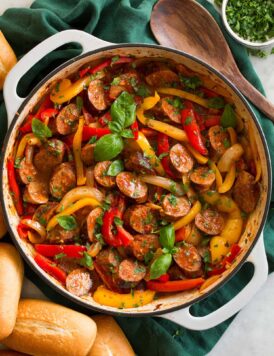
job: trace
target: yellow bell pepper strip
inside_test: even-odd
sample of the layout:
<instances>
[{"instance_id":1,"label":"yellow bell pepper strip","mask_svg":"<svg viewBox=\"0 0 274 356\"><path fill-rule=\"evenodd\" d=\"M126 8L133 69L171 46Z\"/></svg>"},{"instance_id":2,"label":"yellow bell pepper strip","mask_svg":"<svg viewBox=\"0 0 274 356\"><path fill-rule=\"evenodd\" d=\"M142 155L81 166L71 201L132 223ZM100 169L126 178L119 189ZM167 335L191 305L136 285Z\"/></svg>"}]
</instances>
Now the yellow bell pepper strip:
<instances>
[{"instance_id":1,"label":"yellow bell pepper strip","mask_svg":"<svg viewBox=\"0 0 274 356\"><path fill-rule=\"evenodd\" d=\"M215 264L221 261L226 255L229 251L230 250L230 246L226 238L222 236L215 236L211 238L210 243L210 248L211 258L212 264Z\"/></svg>"},{"instance_id":2,"label":"yellow bell pepper strip","mask_svg":"<svg viewBox=\"0 0 274 356\"><path fill-rule=\"evenodd\" d=\"M195 216L199 213L202 207L200 202L197 200L192 207L187 215L176 221L173 225L175 231L190 223L190 222L194 220Z\"/></svg>"},{"instance_id":3,"label":"yellow bell pepper strip","mask_svg":"<svg viewBox=\"0 0 274 356\"><path fill-rule=\"evenodd\" d=\"M146 111L152 109L157 103L160 99L160 97L156 91L155 92L154 97L146 97L141 105L141 109L144 111Z\"/></svg>"},{"instance_id":4,"label":"yellow bell pepper strip","mask_svg":"<svg viewBox=\"0 0 274 356\"><path fill-rule=\"evenodd\" d=\"M238 244L233 244L226 255L225 256L222 260L221 263L218 263L217 266L212 265L212 267L208 272L208 276L219 276L228 269L235 260L237 256L241 253L242 249Z\"/></svg>"},{"instance_id":5,"label":"yellow bell pepper strip","mask_svg":"<svg viewBox=\"0 0 274 356\"><path fill-rule=\"evenodd\" d=\"M225 193L229 191L232 187L234 183L236 176L236 164L234 163L233 162L226 176L222 185L218 187L218 192L221 193Z\"/></svg>"},{"instance_id":6,"label":"yellow bell pepper strip","mask_svg":"<svg viewBox=\"0 0 274 356\"><path fill-rule=\"evenodd\" d=\"M98 206L100 206L100 204L96 199L92 198L84 198L79 200L72 205L65 209L61 212L50 219L47 225L47 231L49 231L53 229L58 223L58 222L57 218L61 216L67 215L71 215L72 214L78 210L86 206L90 206L94 208Z\"/></svg>"},{"instance_id":7,"label":"yellow bell pepper strip","mask_svg":"<svg viewBox=\"0 0 274 356\"><path fill-rule=\"evenodd\" d=\"M84 185L86 181L86 177L84 174L84 168L83 163L81 157L81 153L82 135L84 124L84 119L82 116L79 120L79 123L78 128L74 136L73 141L73 150L77 176L77 185Z\"/></svg>"},{"instance_id":8,"label":"yellow bell pepper strip","mask_svg":"<svg viewBox=\"0 0 274 356\"><path fill-rule=\"evenodd\" d=\"M15 160L17 159L21 159L24 155L24 153L26 146L29 142L30 140L34 140L35 138L34 134L33 133L29 133L29 134L24 135L20 141L20 142L17 149ZM40 140L39 141L40 143Z\"/></svg>"},{"instance_id":9,"label":"yellow bell pepper strip","mask_svg":"<svg viewBox=\"0 0 274 356\"><path fill-rule=\"evenodd\" d=\"M156 292L149 290L142 291L138 290L134 291L134 293L124 294L117 293L109 290L105 288L105 287L101 285L97 289L93 295L94 301L102 305L109 306L114 308L123 309L134 308L138 307L143 306L152 302Z\"/></svg>"},{"instance_id":10,"label":"yellow bell pepper strip","mask_svg":"<svg viewBox=\"0 0 274 356\"><path fill-rule=\"evenodd\" d=\"M234 200L229 197L225 195L220 195L218 192L214 191L208 191L201 195L202 196L206 203L216 206L219 211L226 213L232 213L236 211L240 211L240 210Z\"/></svg>"},{"instance_id":11,"label":"yellow bell pepper strip","mask_svg":"<svg viewBox=\"0 0 274 356\"><path fill-rule=\"evenodd\" d=\"M206 279L204 283L201 286L199 290L201 292L203 291L216 282L220 277L219 275L214 275Z\"/></svg>"},{"instance_id":12,"label":"yellow bell pepper strip","mask_svg":"<svg viewBox=\"0 0 274 356\"><path fill-rule=\"evenodd\" d=\"M162 176L165 176L165 171L162 165L160 160L156 155L156 154L151 146L149 142L145 136L142 132L139 132L138 137L136 141L139 146L142 150L152 166L157 172L159 174Z\"/></svg>"},{"instance_id":13,"label":"yellow bell pepper strip","mask_svg":"<svg viewBox=\"0 0 274 356\"><path fill-rule=\"evenodd\" d=\"M208 162L208 158L203 156L189 144L187 143L185 143L185 145L188 150L193 156L196 159L198 163L202 164L206 164Z\"/></svg>"},{"instance_id":14,"label":"yellow bell pepper strip","mask_svg":"<svg viewBox=\"0 0 274 356\"><path fill-rule=\"evenodd\" d=\"M62 88L58 87L58 83L52 92L51 91L50 97L51 101L57 104L62 104L70 100L76 96L83 91L86 86L90 83L90 76L86 76L77 80L77 81L69 85L68 86L69 82L68 81L64 82Z\"/></svg>"},{"instance_id":15,"label":"yellow bell pepper strip","mask_svg":"<svg viewBox=\"0 0 274 356\"><path fill-rule=\"evenodd\" d=\"M202 98L198 96L185 91L173 88L160 88L156 89L158 93L172 95L180 97L184 99L186 99L196 103L204 107L209 108L209 104L207 100Z\"/></svg>"},{"instance_id":16,"label":"yellow bell pepper strip","mask_svg":"<svg viewBox=\"0 0 274 356\"><path fill-rule=\"evenodd\" d=\"M255 183L259 181L262 173L262 169L260 159L257 148L255 137L251 127L251 123L248 124L248 129L250 144L252 155L255 163L256 171Z\"/></svg>"},{"instance_id":17,"label":"yellow bell pepper strip","mask_svg":"<svg viewBox=\"0 0 274 356\"><path fill-rule=\"evenodd\" d=\"M230 141L231 145L233 145L237 143L237 135L235 129L232 127L228 127L227 130L228 134L229 132Z\"/></svg>"},{"instance_id":18,"label":"yellow bell pepper strip","mask_svg":"<svg viewBox=\"0 0 274 356\"><path fill-rule=\"evenodd\" d=\"M216 165L213 161L209 160L208 164L210 169L215 173L216 181L217 190L218 189L222 186L223 182L223 180L222 175L221 175L219 170Z\"/></svg>"}]
</instances>

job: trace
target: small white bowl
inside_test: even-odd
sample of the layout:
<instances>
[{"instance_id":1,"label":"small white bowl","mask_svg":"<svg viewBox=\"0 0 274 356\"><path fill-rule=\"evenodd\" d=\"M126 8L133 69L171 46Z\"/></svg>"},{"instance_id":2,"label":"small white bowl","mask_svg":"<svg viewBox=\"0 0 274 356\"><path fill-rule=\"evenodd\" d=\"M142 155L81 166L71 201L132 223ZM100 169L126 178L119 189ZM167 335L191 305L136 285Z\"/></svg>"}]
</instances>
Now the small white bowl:
<instances>
[{"instance_id":1,"label":"small white bowl","mask_svg":"<svg viewBox=\"0 0 274 356\"><path fill-rule=\"evenodd\" d=\"M243 45L249 48L254 49L259 49L264 50L274 45L274 38L264 42L255 42L246 40L241 37L236 33L233 31L229 24L227 20L226 12L226 8L229 0L223 0L222 5L222 17L224 25L229 34L238 42Z\"/></svg>"}]
</instances>

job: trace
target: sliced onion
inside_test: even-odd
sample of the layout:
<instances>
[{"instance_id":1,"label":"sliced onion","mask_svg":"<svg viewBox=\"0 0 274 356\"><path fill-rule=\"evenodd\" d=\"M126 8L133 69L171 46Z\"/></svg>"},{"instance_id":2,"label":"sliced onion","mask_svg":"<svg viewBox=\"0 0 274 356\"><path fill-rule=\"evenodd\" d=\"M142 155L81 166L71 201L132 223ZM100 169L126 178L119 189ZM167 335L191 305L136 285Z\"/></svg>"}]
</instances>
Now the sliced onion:
<instances>
[{"instance_id":1,"label":"sliced onion","mask_svg":"<svg viewBox=\"0 0 274 356\"><path fill-rule=\"evenodd\" d=\"M67 208L70 205L76 201L85 198L93 198L100 202L102 202L104 198L104 194L96 188L87 186L81 186L75 188L71 190L64 196L59 205L57 208L57 212L60 212Z\"/></svg>"},{"instance_id":2,"label":"sliced onion","mask_svg":"<svg viewBox=\"0 0 274 356\"><path fill-rule=\"evenodd\" d=\"M181 185L172 180L171 179L159 176L147 175L143 175L145 176L139 176L139 177L143 182L161 187L165 189L178 196L180 196L184 195L184 191Z\"/></svg>"},{"instance_id":3,"label":"sliced onion","mask_svg":"<svg viewBox=\"0 0 274 356\"><path fill-rule=\"evenodd\" d=\"M35 235L37 234L28 234L29 238L29 239L33 237L33 241L34 239L35 241L39 240L39 243L43 240L43 242L46 238L46 230L44 226L42 225L37 221L30 219L22 219L20 223L24 224L23 225L27 226L32 229L38 233L40 237L39 238ZM38 242L34 242L30 240L30 241L34 243L38 243Z\"/></svg>"},{"instance_id":4,"label":"sliced onion","mask_svg":"<svg viewBox=\"0 0 274 356\"><path fill-rule=\"evenodd\" d=\"M92 167L88 167L86 170L86 185L90 187L94 187L94 168Z\"/></svg>"},{"instance_id":5,"label":"sliced onion","mask_svg":"<svg viewBox=\"0 0 274 356\"><path fill-rule=\"evenodd\" d=\"M226 150L224 154L221 157L219 161L217 166L220 172L228 172L230 168L232 163L236 161L241 157L244 152L243 147L238 143L236 143Z\"/></svg>"},{"instance_id":6,"label":"sliced onion","mask_svg":"<svg viewBox=\"0 0 274 356\"><path fill-rule=\"evenodd\" d=\"M27 162L28 164L32 163L33 159L34 151L34 146L30 146L32 145L27 144L25 151L26 164Z\"/></svg>"},{"instance_id":7,"label":"sliced onion","mask_svg":"<svg viewBox=\"0 0 274 356\"><path fill-rule=\"evenodd\" d=\"M95 257L100 252L102 248L102 244L100 242L96 242L92 244L87 252L91 257Z\"/></svg>"},{"instance_id":8,"label":"sliced onion","mask_svg":"<svg viewBox=\"0 0 274 356\"><path fill-rule=\"evenodd\" d=\"M28 231L28 238L31 243L35 244L39 244L43 243L46 239L46 236L44 237L41 236L37 233L33 231Z\"/></svg>"}]
</instances>

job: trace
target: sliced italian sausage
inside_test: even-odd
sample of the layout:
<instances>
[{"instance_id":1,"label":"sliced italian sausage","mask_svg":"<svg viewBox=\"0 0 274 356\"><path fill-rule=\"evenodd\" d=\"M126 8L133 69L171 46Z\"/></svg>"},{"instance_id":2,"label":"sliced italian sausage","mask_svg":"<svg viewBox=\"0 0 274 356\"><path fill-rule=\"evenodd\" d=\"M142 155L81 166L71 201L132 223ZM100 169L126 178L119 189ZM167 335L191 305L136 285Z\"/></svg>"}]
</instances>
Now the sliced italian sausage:
<instances>
[{"instance_id":1,"label":"sliced italian sausage","mask_svg":"<svg viewBox=\"0 0 274 356\"><path fill-rule=\"evenodd\" d=\"M107 188L111 188L115 186L116 182L115 181L115 177L109 176L107 175L107 171L112 162L110 161L103 161L97 163L94 168L94 176L97 182L101 185Z\"/></svg>"},{"instance_id":2,"label":"sliced italian sausage","mask_svg":"<svg viewBox=\"0 0 274 356\"><path fill-rule=\"evenodd\" d=\"M181 117L180 110L173 105L171 100L173 100L170 98L162 98L160 102L161 108L164 114L172 121L176 123L181 123Z\"/></svg>"},{"instance_id":3,"label":"sliced italian sausage","mask_svg":"<svg viewBox=\"0 0 274 356\"><path fill-rule=\"evenodd\" d=\"M132 93L134 92L134 88L137 88L139 81L138 73L133 70L122 74L117 77L116 76L112 82L109 93L109 97L112 99L116 99L123 91L128 91L126 92Z\"/></svg>"},{"instance_id":4,"label":"sliced italian sausage","mask_svg":"<svg viewBox=\"0 0 274 356\"><path fill-rule=\"evenodd\" d=\"M259 197L259 186L255 182L254 176L245 171L241 171L236 180L233 190L233 197L238 206L242 210L246 213L251 213L255 208L257 204Z\"/></svg>"},{"instance_id":5,"label":"sliced italian sausage","mask_svg":"<svg viewBox=\"0 0 274 356\"><path fill-rule=\"evenodd\" d=\"M58 244L72 242L75 238L79 238L79 236L80 230L78 226L71 230L67 230L63 229L60 225L56 225L52 230L48 231L47 236L47 241L50 243L54 244Z\"/></svg>"},{"instance_id":6,"label":"sliced italian sausage","mask_svg":"<svg viewBox=\"0 0 274 356\"><path fill-rule=\"evenodd\" d=\"M130 172L120 172L116 177L116 182L118 187L123 194L135 200L140 203L146 201L148 193L148 188L146 184L147 183L142 182L136 175Z\"/></svg>"},{"instance_id":7,"label":"sliced italian sausage","mask_svg":"<svg viewBox=\"0 0 274 356\"><path fill-rule=\"evenodd\" d=\"M167 194L164 198L162 202L162 206L164 211L164 215L168 217L168 218L177 219L186 215L187 215L190 210L191 206L191 205L187 198L183 197L177 197L171 194Z\"/></svg>"},{"instance_id":8,"label":"sliced italian sausage","mask_svg":"<svg viewBox=\"0 0 274 356\"><path fill-rule=\"evenodd\" d=\"M179 78L177 74L171 70L169 69L160 69L162 70L158 70L151 73L145 77L146 82L151 86L156 87L169 86L175 83L179 82Z\"/></svg>"},{"instance_id":9,"label":"sliced italian sausage","mask_svg":"<svg viewBox=\"0 0 274 356\"><path fill-rule=\"evenodd\" d=\"M160 247L159 239L157 235L155 234L140 234L134 236L134 239L131 244L132 251L134 255L139 261L143 261L145 257L150 251L154 252L155 251Z\"/></svg>"},{"instance_id":10,"label":"sliced italian sausage","mask_svg":"<svg viewBox=\"0 0 274 356\"><path fill-rule=\"evenodd\" d=\"M144 205L134 205L126 210L126 211L123 218L125 222L125 224L129 226L136 231L142 234L148 234L152 233L156 230L158 226L157 221L157 216L156 212L149 207Z\"/></svg>"},{"instance_id":11,"label":"sliced italian sausage","mask_svg":"<svg viewBox=\"0 0 274 356\"><path fill-rule=\"evenodd\" d=\"M143 153L139 152L140 151L136 151L132 153L124 160L125 166L125 168L130 171L134 171L139 174L144 174L155 175L155 171L154 170L147 159L147 158L144 157Z\"/></svg>"},{"instance_id":12,"label":"sliced italian sausage","mask_svg":"<svg viewBox=\"0 0 274 356\"><path fill-rule=\"evenodd\" d=\"M172 147L169 154L170 160L172 164L177 171L181 173L187 173L192 170L194 163L193 159L187 150L184 146L178 143Z\"/></svg>"},{"instance_id":13,"label":"sliced italian sausage","mask_svg":"<svg viewBox=\"0 0 274 356\"><path fill-rule=\"evenodd\" d=\"M194 183L199 185L208 187L212 185L214 183L216 176L215 178L215 173L207 167L197 167L199 168L195 168L193 172L190 175L190 180Z\"/></svg>"},{"instance_id":14,"label":"sliced italian sausage","mask_svg":"<svg viewBox=\"0 0 274 356\"><path fill-rule=\"evenodd\" d=\"M30 203L37 204L43 204L47 203L49 198L48 196L48 192L45 184L41 182L37 181L35 182L30 182L25 188L23 196L23 200Z\"/></svg>"},{"instance_id":15,"label":"sliced italian sausage","mask_svg":"<svg viewBox=\"0 0 274 356\"><path fill-rule=\"evenodd\" d=\"M71 103L64 107L62 109L56 118L56 129L59 134L63 135L67 135L72 133L76 131L78 125L80 113L75 104Z\"/></svg>"},{"instance_id":16,"label":"sliced italian sausage","mask_svg":"<svg viewBox=\"0 0 274 356\"><path fill-rule=\"evenodd\" d=\"M212 147L216 152L218 155L222 155L226 150L229 146L229 136L227 132L220 126L216 125L211 127L208 131L209 140Z\"/></svg>"},{"instance_id":17,"label":"sliced italian sausage","mask_svg":"<svg viewBox=\"0 0 274 356\"><path fill-rule=\"evenodd\" d=\"M79 268L79 259L74 258L70 258L63 256L65 257L62 257L57 260L55 260L59 267L68 274L72 272L74 270Z\"/></svg>"},{"instance_id":18,"label":"sliced italian sausage","mask_svg":"<svg viewBox=\"0 0 274 356\"><path fill-rule=\"evenodd\" d=\"M66 279L66 287L69 292L79 297L84 296L82 295L87 295L92 286L92 282L90 274L85 268L79 268L74 270L70 273L69 274Z\"/></svg>"},{"instance_id":19,"label":"sliced italian sausage","mask_svg":"<svg viewBox=\"0 0 274 356\"><path fill-rule=\"evenodd\" d=\"M90 82L88 89L88 96L89 100L94 107L98 110L103 110L107 109L108 105L106 94L104 89L104 85L103 81L99 79L95 79Z\"/></svg>"},{"instance_id":20,"label":"sliced italian sausage","mask_svg":"<svg viewBox=\"0 0 274 356\"><path fill-rule=\"evenodd\" d=\"M90 212L87 218L87 227L88 237L91 242L93 242L96 240L95 237L95 229L96 221L103 213L103 209L99 207L97 207Z\"/></svg>"},{"instance_id":21,"label":"sliced italian sausage","mask_svg":"<svg viewBox=\"0 0 274 356\"><path fill-rule=\"evenodd\" d=\"M26 161L26 159L24 159L20 162L19 171L18 169L19 176L21 180L24 184L29 184L29 183L34 181L38 178L38 174L37 170L33 164Z\"/></svg>"},{"instance_id":22,"label":"sliced italian sausage","mask_svg":"<svg viewBox=\"0 0 274 356\"><path fill-rule=\"evenodd\" d=\"M212 209L207 209L197 214L195 218L195 223L196 227L207 234L212 235L216 235L220 234L224 227L224 219L222 215L217 211Z\"/></svg>"},{"instance_id":23,"label":"sliced italian sausage","mask_svg":"<svg viewBox=\"0 0 274 356\"><path fill-rule=\"evenodd\" d=\"M54 216L56 208L58 205L58 203L56 202L49 202L46 204L44 204L38 207L35 212L33 218L33 220L35 220L39 222L44 226L46 226L49 220Z\"/></svg>"},{"instance_id":24,"label":"sliced italian sausage","mask_svg":"<svg viewBox=\"0 0 274 356\"><path fill-rule=\"evenodd\" d=\"M104 271L108 274L117 274L118 272L119 265L120 261L120 257L117 251L113 249L109 248L103 250L102 249L96 257L96 263L101 266Z\"/></svg>"},{"instance_id":25,"label":"sliced italian sausage","mask_svg":"<svg viewBox=\"0 0 274 356\"><path fill-rule=\"evenodd\" d=\"M131 259L124 259L120 264L119 266L118 275L120 279L124 282L139 282L145 277L146 273L146 269L144 265L138 261L135 261Z\"/></svg>"},{"instance_id":26,"label":"sliced italian sausage","mask_svg":"<svg viewBox=\"0 0 274 356\"><path fill-rule=\"evenodd\" d=\"M89 144L89 143L82 147L81 152L81 158L85 165L89 166L90 165L94 162L94 150L95 144Z\"/></svg>"},{"instance_id":27,"label":"sliced italian sausage","mask_svg":"<svg viewBox=\"0 0 274 356\"><path fill-rule=\"evenodd\" d=\"M57 139L50 139L52 140L48 140L47 144L46 144L41 147L40 148L38 152L34 157L34 164L37 169L39 173L44 174L48 176L52 171L58 164L62 163L64 157L65 149L65 144L61 141Z\"/></svg>"},{"instance_id":28,"label":"sliced italian sausage","mask_svg":"<svg viewBox=\"0 0 274 356\"><path fill-rule=\"evenodd\" d=\"M66 162L65 162L56 167L50 180L49 186L50 188L50 192L53 197L60 200L67 192L76 186L76 177L74 169L71 164L72 163Z\"/></svg>"},{"instance_id":29,"label":"sliced italian sausage","mask_svg":"<svg viewBox=\"0 0 274 356\"><path fill-rule=\"evenodd\" d=\"M182 280L186 279L186 277L183 272L181 268L176 264L173 264L168 270L168 274L170 278L170 280Z\"/></svg>"},{"instance_id":30,"label":"sliced italian sausage","mask_svg":"<svg viewBox=\"0 0 274 356\"><path fill-rule=\"evenodd\" d=\"M178 266L179 266L187 277L194 278L202 275L203 272L202 267L202 259L196 248L192 245L186 244L184 245L179 247L177 252L173 255L173 257Z\"/></svg>"}]
</instances>

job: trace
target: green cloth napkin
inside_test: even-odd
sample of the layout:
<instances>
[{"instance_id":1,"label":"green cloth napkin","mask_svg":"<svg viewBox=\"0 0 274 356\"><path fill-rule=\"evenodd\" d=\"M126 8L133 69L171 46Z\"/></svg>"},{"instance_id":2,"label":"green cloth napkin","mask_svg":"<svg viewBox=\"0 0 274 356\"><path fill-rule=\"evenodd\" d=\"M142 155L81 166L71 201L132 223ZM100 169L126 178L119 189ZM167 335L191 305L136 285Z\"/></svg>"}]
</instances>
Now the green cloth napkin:
<instances>
[{"instance_id":1,"label":"green cloth napkin","mask_svg":"<svg viewBox=\"0 0 274 356\"><path fill-rule=\"evenodd\" d=\"M149 21L151 12L156 0L59 0L36 0L29 9L8 9L0 18L0 28L14 49L19 58L40 42L56 32L73 28L83 30L107 41L118 43L133 42L156 43L150 30ZM216 327L206 331L200 332L188 330L162 318L125 318L119 317L117 320L129 339L138 355L168 355L188 355L195 356L204 355L209 352L229 325L231 320L224 322ZM66 46L55 51L39 62L20 82L19 93L24 95L49 72L58 65L78 54L79 48L71 46ZM232 298L247 282L253 273L245 265L238 274L212 296L192 307L193 315L205 315L216 309ZM253 69L245 49L225 34L238 65L245 77L257 88L263 93L262 85ZM61 296L47 286L26 265L26 274L49 298L56 302L81 310L78 306L67 301ZM274 271L274 243L272 238L274 227L274 217L270 214L264 231L270 271ZM274 155L274 140L270 140L274 135L273 124L258 111L254 109L267 137L271 154ZM6 115L2 92L0 92L0 113L1 123L0 142L1 146L6 129ZM212 5L205 0L198 1L214 16L223 30L219 15Z\"/></svg>"}]
</instances>

